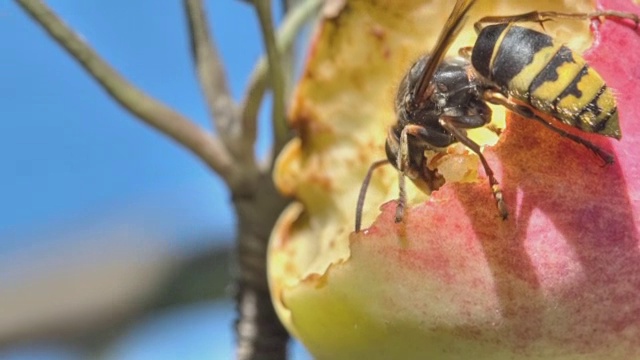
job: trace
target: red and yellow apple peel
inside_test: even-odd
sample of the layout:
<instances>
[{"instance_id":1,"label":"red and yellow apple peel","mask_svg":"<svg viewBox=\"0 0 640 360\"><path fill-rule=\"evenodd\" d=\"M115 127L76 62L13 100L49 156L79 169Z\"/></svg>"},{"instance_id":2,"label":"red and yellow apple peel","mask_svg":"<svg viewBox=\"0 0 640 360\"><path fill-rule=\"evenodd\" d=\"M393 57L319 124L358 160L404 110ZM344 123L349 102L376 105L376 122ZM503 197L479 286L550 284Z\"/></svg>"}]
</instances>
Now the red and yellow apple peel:
<instances>
[{"instance_id":1,"label":"red and yellow apple peel","mask_svg":"<svg viewBox=\"0 0 640 360\"><path fill-rule=\"evenodd\" d=\"M640 146L640 67L640 32L629 22L608 20L594 28L594 45L584 56L617 93L622 135L620 142L592 135L587 137L615 155L616 163L607 167L590 151L528 120L509 115L499 140L484 151L502 186L511 217L504 221L499 217L482 171L477 171L477 162L462 160L464 166L474 165L458 182L450 181L429 197L410 186L410 205L403 223L394 223L397 173L391 166L375 171L365 207L363 232L352 233L357 193L370 162L383 158L386 128L394 122L393 106L394 88L415 57L428 50L452 3L445 1L362 1L348 1L338 16L321 22L290 115L301 137L291 142L280 157L274 176L281 189L299 200L285 211L271 238L269 258L269 278L275 306L286 328L320 359L640 359L640 168L637 163ZM472 21L488 14L514 14L535 9L589 11L591 3L542 1L529 5L515 5L506 1L480 1L455 48L473 43ZM590 44L586 20L545 26L552 35L580 52ZM600 0L602 8L639 12L640 8L625 0Z\"/></svg>"}]
</instances>

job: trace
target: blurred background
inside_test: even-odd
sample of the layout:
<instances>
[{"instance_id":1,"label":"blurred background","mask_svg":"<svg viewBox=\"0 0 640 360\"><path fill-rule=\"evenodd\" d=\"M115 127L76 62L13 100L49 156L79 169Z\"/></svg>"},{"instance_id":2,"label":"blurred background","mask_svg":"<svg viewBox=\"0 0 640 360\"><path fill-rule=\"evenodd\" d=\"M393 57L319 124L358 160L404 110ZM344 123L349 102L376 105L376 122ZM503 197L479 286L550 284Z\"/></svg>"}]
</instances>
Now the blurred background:
<instances>
[{"instance_id":1,"label":"blurred background","mask_svg":"<svg viewBox=\"0 0 640 360\"><path fill-rule=\"evenodd\" d=\"M191 154L132 117L111 100L95 82L12 1L0 1L0 224L0 359L233 359L233 307L230 297L230 254L235 230L229 196L222 182ZM211 123L193 69L189 50L186 20L181 0L146 2L117 0L99 2L51 0L45 2L68 24L84 37L111 65L137 86L208 129ZM240 99L248 76L264 49L252 7L242 1L207 1L207 12L219 50L227 67L230 85L236 99ZM264 108L256 152L267 154L270 136L268 106ZM309 358L299 345L293 345L293 359Z\"/></svg>"}]
</instances>

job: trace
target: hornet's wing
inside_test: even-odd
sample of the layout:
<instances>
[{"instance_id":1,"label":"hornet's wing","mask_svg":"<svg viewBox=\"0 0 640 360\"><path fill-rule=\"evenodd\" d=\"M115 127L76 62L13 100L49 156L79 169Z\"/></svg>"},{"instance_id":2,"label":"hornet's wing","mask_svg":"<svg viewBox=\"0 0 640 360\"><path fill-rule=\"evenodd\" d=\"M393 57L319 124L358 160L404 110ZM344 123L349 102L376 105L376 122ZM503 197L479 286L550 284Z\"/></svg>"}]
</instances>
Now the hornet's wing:
<instances>
[{"instance_id":1,"label":"hornet's wing","mask_svg":"<svg viewBox=\"0 0 640 360\"><path fill-rule=\"evenodd\" d=\"M429 84L452 42L456 38L462 27L465 21L465 17L469 10L476 0L458 0L443 29L440 34L435 46L429 57L425 67L412 96L412 105L417 105L427 100L431 95L434 89L429 88Z\"/></svg>"}]
</instances>

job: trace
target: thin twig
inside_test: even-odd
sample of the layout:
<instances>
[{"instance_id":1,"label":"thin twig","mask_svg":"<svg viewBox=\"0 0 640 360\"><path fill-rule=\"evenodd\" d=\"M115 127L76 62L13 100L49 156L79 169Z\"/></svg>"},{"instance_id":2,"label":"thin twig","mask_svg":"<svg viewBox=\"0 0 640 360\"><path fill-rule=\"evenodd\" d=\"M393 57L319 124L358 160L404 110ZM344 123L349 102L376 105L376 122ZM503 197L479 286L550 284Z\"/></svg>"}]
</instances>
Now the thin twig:
<instances>
[{"instance_id":1,"label":"thin twig","mask_svg":"<svg viewBox=\"0 0 640 360\"><path fill-rule=\"evenodd\" d=\"M282 12L283 14L287 14L290 11L292 0L281 0L281 4Z\"/></svg>"},{"instance_id":2,"label":"thin twig","mask_svg":"<svg viewBox=\"0 0 640 360\"><path fill-rule=\"evenodd\" d=\"M298 41L297 42L298 36L296 36L289 48L280 52L281 60L283 65L284 73L285 97L287 100L291 99L291 93L294 86L296 50ZM284 16L297 6L300 1L298 0L281 0L282 11ZM285 103L285 107L289 108L289 103ZM276 34L276 43L277 41L277 32Z\"/></svg>"},{"instance_id":3,"label":"thin twig","mask_svg":"<svg viewBox=\"0 0 640 360\"><path fill-rule=\"evenodd\" d=\"M254 69L249 81L243 102L241 107L242 111L241 115L244 141L253 147L256 137L256 131L257 119L260 106L268 85L268 63L266 57L261 57ZM312 15L316 14L324 0L304 0L296 6L288 13L278 31L276 41L277 48L280 53L284 53L291 48L301 28L309 19Z\"/></svg>"},{"instance_id":4,"label":"thin twig","mask_svg":"<svg viewBox=\"0 0 640 360\"><path fill-rule=\"evenodd\" d=\"M48 8L40 0L17 0L18 4L60 44L72 57L78 61L93 78L119 103L126 109L143 121L169 136L190 150L198 156L223 178L228 179L232 178L233 164L230 156L218 139L183 116L160 102L142 92L127 81L112 68L92 49Z\"/></svg>"},{"instance_id":5,"label":"thin twig","mask_svg":"<svg viewBox=\"0 0 640 360\"><path fill-rule=\"evenodd\" d=\"M204 94L210 113L219 136L228 148L233 148L235 141L239 138L240 126L236 120L237 107L233 100L229 89L224 67L209 28L202 0L183 0L188 20L192 54L201 88Z\"/></svg>"},{"instance_id":6,"label":"thin twig","mask_svg":"<svg viewBox=\"0 0 640 360\"><path fill-rule=\"evenodd\" d=\"M290 136L289 129L286 122L285 113L285 96L284 75L280 55L276 45L274 28L271 10L271 0L252 0L253 4L258 16L265 46L269 65L269 77L273 96L272 119L274 138L273 153L278 154Z\"/></svg>"}]
</instances>

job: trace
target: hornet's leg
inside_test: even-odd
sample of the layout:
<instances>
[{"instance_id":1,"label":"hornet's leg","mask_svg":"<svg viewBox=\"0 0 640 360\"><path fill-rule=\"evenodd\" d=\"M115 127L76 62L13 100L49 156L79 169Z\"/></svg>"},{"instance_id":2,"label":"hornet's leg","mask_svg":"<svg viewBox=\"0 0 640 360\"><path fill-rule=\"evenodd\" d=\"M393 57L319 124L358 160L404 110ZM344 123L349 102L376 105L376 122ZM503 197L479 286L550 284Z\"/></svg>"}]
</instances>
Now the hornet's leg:
<instances>
[{"instance_id":1,"label":"hornet's leg","mask_svg":"<svg viewBox=\"0 0 640 360\"><path fill-rule=\"evenodd\" d=\"M517 103L508 98L503 94L497 91L491 90L486 90L483 95L485 100L491 103L503 106L515 113L525 118L537 121L545 126L549 129L575 142L584 146L593 152L603 160L606 166L614 162L614 156L603 150L601 148L585 139L573 134L569 133L562 129L557 127L548 121L537 115L532 108L526 105Z\"/></svg>"},{"instance_id":2,"label":"hornet's leg","mask_svg":"<svg viewBox=\"0 0 640 360\"><path fill-rule=\"evenodd\" d=\"M503 198L503 195L498 182L495 177L493 172L485 158L481 152L479 145L469 138L467 136L464 131L461 131L459 125L466 125L470 126L469 121L474 121L473 117L468 116L458 117L447 116L445 115L440 117L439 122L446 130L453 134L455 138L478 155L484 168L486 174L489 179L489 184L495 200L499 213L503 220L508 217L508 210Z\"/></svg>"},{"instance_id":3,"label":"hornet's leg","mask_svg":"<svg viewBox=\"0 0 640 360\"><path fill-rule=\"evenodd\" d=\"M414 125L408 125L403 128L400 137L398 153L396 155L396 166L399 176L399 192L395 218L395 222L398 223L402 221L404 216L404 211L406 204L405 170L410 166L409 159L409 155L408 132L413 128L417 128L420 126Z\"/></svg>"},{"instance_id":4,"label":"hornet's leg","mask_svg":"<svg viewBox=\"0 0 640 360\"><path fill-rule=\"evenodd\" d=\"M446 147L455 141L451 135L435 131L430 131L421 125L409 124L403 128L398 141L398 146L396 152L395 166L399 173L399 195L395 218L396 224L403 220L406 204L406 195L405 176L409 175L413 179L426 184L430 190L439 187L439 179L437 175L424 168L416 169L415 166L426 166L425 160L419 164L412 164L409 146L410 138L413 145L424 146L425 148L429 146L438 147Z\"/></svg>"},{"instance_id":5,"label":"hornet's leg","mask_svg":"<svg viewBox=\"0 0 640 360\"><path fill-rule=\"evenodd\" d=\"M473 51L473 47L469 46L465 47L463 47L458 50L458 55L463 58L469 60L471 59L472 51Z\"/></svg>"},{"instance_id":6,"label":"hornet's leg","mask_svg":"<svg viewBox=\"0 0 640 360\"><path fill-rule=\"evenodd\" d=\"M528 22L535 22L539 24L544 28L543 23L555 19L590 19L602 17L632 20L635 24L635 29L637 29L640 22L640 17L636 14L628 12L614 11L596 11L588 13L566 13L550 11L545 12L531 11L533 12L509 16L489 16L481 19L474 23L474 28L478 34L482 29L484 24L495 23Z\"/></svg>"}]
</instances>

